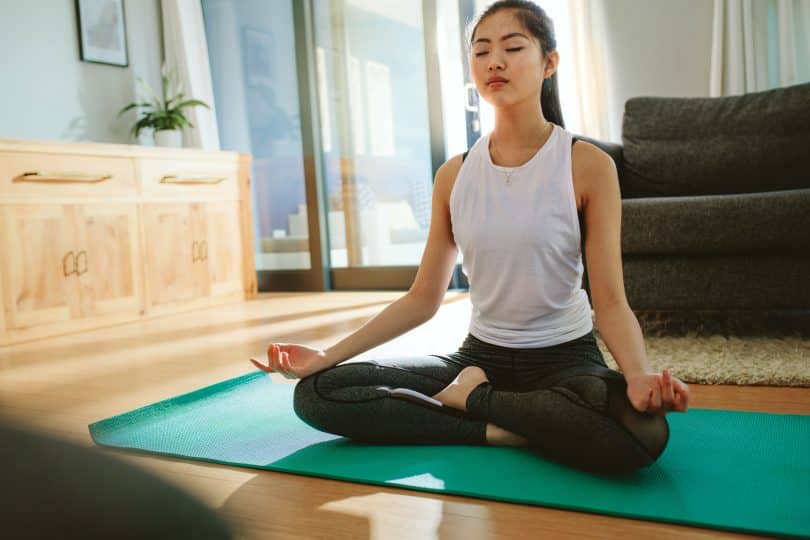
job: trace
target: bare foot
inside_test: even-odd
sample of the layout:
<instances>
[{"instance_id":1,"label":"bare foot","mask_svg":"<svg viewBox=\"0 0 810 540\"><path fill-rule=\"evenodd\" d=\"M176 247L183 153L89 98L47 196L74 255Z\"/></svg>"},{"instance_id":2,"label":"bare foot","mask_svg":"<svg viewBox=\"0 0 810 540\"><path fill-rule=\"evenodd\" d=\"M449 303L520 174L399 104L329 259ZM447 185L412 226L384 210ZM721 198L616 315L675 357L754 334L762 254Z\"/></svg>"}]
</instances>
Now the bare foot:
<instances>
[{"instance_id":1,"label":"bare foot","mask_svg":"<svg viewBox=\"0 0 810 540\"><path fill-rule=\"evenodd\" d=\"M486 440L490 445L499 446L506 446L523 447L528 446L528 439L506 430L494 424L487 424L486 429Z\"/></svg>"},{"instance_id":2,"label":"bare foot","mask_svg":"<svg viewBox=\"0 0 810 540\"><path fill-rule=\"evenodd\" d=\"M464 411L466 411L466 402L469 395L473 389L482 383L488 381L486 374L483 369L475 366L470 366L461 370L457 376L450 384L437 394L432 397L447 406Z\"/></svg>"}]
</instances>

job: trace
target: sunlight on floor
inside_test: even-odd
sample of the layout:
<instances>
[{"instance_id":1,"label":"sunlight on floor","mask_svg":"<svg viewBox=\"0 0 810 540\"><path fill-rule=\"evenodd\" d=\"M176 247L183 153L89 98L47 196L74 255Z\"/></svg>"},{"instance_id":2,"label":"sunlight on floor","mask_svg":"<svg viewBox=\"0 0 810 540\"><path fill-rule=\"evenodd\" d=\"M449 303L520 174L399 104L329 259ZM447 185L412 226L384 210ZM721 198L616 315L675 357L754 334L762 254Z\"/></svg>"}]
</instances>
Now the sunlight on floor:
<instances>
[{"instance_id":1,"label":"sunlight on floor","mask_svg":"<svg viewBox=\"0 0 810 540\"><path fill-rule=\"evenodd\" d=\"M378 493L368 496L351 497L322 505L317 509L368 518L369 524L369 540L390 538L390 531L395 530L401 533L407 531L410 536L427 539L438 538L439 527L442 521L443 509L442 501L416 497L410 497L386 493ZM407 504L402 504L402 497L408 498ZM392 512L391 508L396 508L397 512Z\"/></svg>"}]
</instances>

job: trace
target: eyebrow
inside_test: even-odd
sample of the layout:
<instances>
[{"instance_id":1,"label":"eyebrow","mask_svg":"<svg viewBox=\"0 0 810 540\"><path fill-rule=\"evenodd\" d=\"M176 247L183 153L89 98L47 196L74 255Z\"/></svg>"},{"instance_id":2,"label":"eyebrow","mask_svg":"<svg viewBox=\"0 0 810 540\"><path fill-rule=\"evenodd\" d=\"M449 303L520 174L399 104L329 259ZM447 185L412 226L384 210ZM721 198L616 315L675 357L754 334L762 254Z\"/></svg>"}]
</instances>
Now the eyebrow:
<instances>
[{"instance_id":1,"label":"eyebrow","mask_svg":"<svg viewBox=\"0 0 810 540\"><path fill-rule=\"evenodd\" d=\"M499 41L504 41L510 38L515 37L522 37L528 40L528 37L521 33L518 32L514 32L503 36ZM491 43L491 40L487 38L479 38L472 44L474 45L480 42L484 42Z\"/></svg>"}]
</instances>

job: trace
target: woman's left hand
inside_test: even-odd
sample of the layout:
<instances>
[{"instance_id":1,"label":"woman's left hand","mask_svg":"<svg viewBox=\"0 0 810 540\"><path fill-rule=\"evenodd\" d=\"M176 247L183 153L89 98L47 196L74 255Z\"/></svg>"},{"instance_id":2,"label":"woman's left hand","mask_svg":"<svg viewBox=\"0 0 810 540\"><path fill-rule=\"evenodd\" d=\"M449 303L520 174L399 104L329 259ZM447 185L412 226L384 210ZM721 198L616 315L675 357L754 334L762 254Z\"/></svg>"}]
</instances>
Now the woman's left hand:
<instances>
[{"instance_id":1,"label":"woman's left hand","mask_svg":"<svg viewBox=\"0 0 810 540\"><path fill-rule=\"evenodd\" d=\"M688 409L689 391L688 386L677 378L672 376L668 369L664 369L662 373L649 373L634 375L626 378L627 382L627 396L634 408L641 412L653 413L684 412Z\"/></svg>"}]
</instances>

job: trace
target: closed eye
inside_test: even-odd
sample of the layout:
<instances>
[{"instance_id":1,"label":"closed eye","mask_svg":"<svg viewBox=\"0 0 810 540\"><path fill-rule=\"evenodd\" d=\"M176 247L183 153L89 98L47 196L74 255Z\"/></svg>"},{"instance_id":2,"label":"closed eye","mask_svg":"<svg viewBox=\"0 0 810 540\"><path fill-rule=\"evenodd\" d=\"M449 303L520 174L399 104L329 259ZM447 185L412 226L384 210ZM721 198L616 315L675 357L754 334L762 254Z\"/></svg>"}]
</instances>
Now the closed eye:
<instances>
[{"instance_id":1,"label":"closed eye","mask_svg":"<svg viewBox=\"0 0 810 540\"><path fill-rule=\"evenodd\" d=\"M521 50L525 47L520 47L516 48L506 49L508 53L509 52L516 52ZM479 57L488 53L488 51L484 52L477 53L474 55L477 57Z\"/></svg>"}]
</instances>

